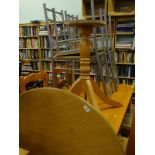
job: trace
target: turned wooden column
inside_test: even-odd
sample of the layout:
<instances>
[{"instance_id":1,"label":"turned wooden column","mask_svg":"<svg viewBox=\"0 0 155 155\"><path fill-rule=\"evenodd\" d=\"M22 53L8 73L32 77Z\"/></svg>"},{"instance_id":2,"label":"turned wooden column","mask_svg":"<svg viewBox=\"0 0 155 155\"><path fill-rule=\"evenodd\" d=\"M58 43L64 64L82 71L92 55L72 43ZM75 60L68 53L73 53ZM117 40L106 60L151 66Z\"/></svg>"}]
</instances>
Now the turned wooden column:
<instances>
[{"instance_id":1,"label":"turned wooden column","mask_svg":"<svg viewBox=\"0 0 155 155\"><path fill-rule=\"evenodd\" d=\"M80 78L83 79L90 79L90 43L89 36L91 35L92 27L91 28L86 26L81 28L80 26L80 38L81 36L80 45Z\"/></svg>"},{"instance_id":2,"label":"turned wooden column","mask_svg":"<svg viewBox=\"0 0 155 155\"><path fill-rule=\"evenodd\" d=\"M90 79L90 45L91 43L89 37L91 35L93 28L93 26L103 26L104 24L104 22L102 21L84 20L79 20L75 21L72 21L66 22L66 25L69 26L78 27L78 28L80 32L80 38L81 36L80 43L80 47L79 45L80 51L80 78L83 79Z\"/></svg>"},{"instance_id":3,"label":"turned wooden column","mask_svg":"<svg viewBox=\"0 0 155 155\"><path fill-rule=\"evenodd\" d=\"M75 94L80 96L82 92L83 93L84 93L86 97L88 102L93 105L98 110L103 108L116 107L121 106L120 103L119 103L108 98L106 96L100 89L98 85L91 79L90 78L90 45L91 43L89 37L91 35L94 25L95 27L99 26L103 26L104 24L104 22L103 21L87 20L79 20L75 21L72 21L66 22L66 25L69 26L76 27L79 29L80 33L80 38L81 36L79 48L80 48L80 78L71 85L70 91ZM97 101L96 97L97 95L102 104L98 105L98 101Z\"/></svg>"}]
</instances>

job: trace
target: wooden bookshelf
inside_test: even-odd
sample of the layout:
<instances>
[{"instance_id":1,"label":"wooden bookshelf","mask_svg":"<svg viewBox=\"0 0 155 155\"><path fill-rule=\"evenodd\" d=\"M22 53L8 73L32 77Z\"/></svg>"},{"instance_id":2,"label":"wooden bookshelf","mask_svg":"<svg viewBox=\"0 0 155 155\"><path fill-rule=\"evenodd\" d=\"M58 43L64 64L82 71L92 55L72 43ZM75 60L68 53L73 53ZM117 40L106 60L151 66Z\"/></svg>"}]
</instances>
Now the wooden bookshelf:
<instances>
[{"instance_id":1,"label":"wooden bookshelf","mask_svg":"<svg viewBox=\"0 0 155 155\"><path fill-rule=\"evenodd\" d=\"M90 0L82 0L82 13L84 18L87 19L92 19L91 9L91 5ZM101 8L105 8L103 9L107 10L107 0L94 0L95 8L95 18L98 18L99 20L99 9Z\"/></svg>"},{"instance_id":2,"label":"wooden bookshelf","mask_svg":"<svg viewBox=\"0 0 155 155\"><path fill-rule=\"evenodd\" d=\"M41 21L42 22L32 23L25 23L19 24L19 60L21 61L20 68L20 72L28 72L33 73L41 71L47 71L48 75L49 83L52 83L51 78L50 78L52 75L53 74L51 68L52 68L51 63L52 56L48 41L47 31L46 27L46 23ZM53 50L54 51L56 51L55 32L54 22L49 22L49 25L52 38ZM60 26L59 30L62 28L61 23L58 23L58 26ZM63 60L59 60L62 62L63 62Z\"/></svg>"},{"instance_id":3,"label":"wooden bookshelf","mask_svg":"<svg viewBox=\"0 0 155 155\"><path fill-rule=\"evenodd\" d=\"M119 84L123 84L121 83L133 85L135 84L135 50L133 47L133 42L135 34L134 26L135 24L135 0L102 0L94 0L95 14L95 19L100 19L99 16L99 8L106 10L107 14L111 16L112 34L112 42L114 54L115 61L118 74L117 83ZM90 1L86 0L82 0L82 13L84 18L87 19L92 19ZM132 27L132 31L118 31L117 27L122 24L124 23L125 24L130 23L128 24ZM122 40L129 40L131 41L126 44L117 44ZM95 65L95 64L91 66L92 73L96 72ZM97 32L97 37L101 36L101 32ZM105 48L101 49L104 50L104 49Z\"/></svg>"},{"instance_id":4,"label":"wooden bookshelf","mask_svg":"<svg viewBox=\"0 0 155 155\"><path fill-rule=\"evenodd\" d=\"M128 77L122 76L123 77L119 76L118 77L118 78L123 79L130 79L134 80L136 78L132 77Z\"/></svg>"},{"instance_id":5,"label":"wooden bookshelf","mask_svg":"<svg viewBox=\"0 0 155 155\"><path fill-rule=\"evenodd\" d=\"M122 0L108 0L108 14L112 16L134 16L135 14L135 0L124 0L126 1Z\"/></svg>"},{"instance_id":6,"label":"wooden bookshelf","mask_svg":"<svg viewBox=\"0 0 155 155\"><path fill-rule=\"evenodd\" d=\"M134 18L135 12L134 14L135 8L135 0L125 0L127 1L121 0L110 0L106 1L98 0L94 0L95 13L95 17L99 19L99 15L98 13L99 8L104 8L108 14L112 16L112 24L111 22L112 28L112 41L113 39L112 46L113 44L115 62L118 70L121 67L127 72L129 68L129 73L127 74L120 74L119 77L130 77L130 71L135 73L134 69L132 71L131 68L135 67L135 51L136 50L132 49L132 46L135 33L134 27L135 29L135 16ZM86 0L82 0L82 9L83 17L87 19L91 19L92 18L91 13L91 6L90 1ZM97 34L98 38L99 37L101 33L99 31ZM131 80L135 78L130 78ZM129 28L126 27L130 26L129 27Z\"/></svg>"},{"instance_id":7,"label":"wooden bookshelf","mask_svg":"<svg viewBox=\"0 0 155 155\"><path fill-rule=\"evenodd\" d=\"M133 35L135 33L133 32L116 32L116 35Z\"/></svg>"},{"instance_id":8,"label":"wooden bookshelf","mask_svg":"<svg viewBox=\"0 0 155 155\"><path fill-rule=\"evenodd\" d=\"M115 63L116 63L118 71L118 78L121 79L131 79L131 81L129 83L134 84L135 82L135 51L136 50L132 49L134 37L135 35L135 21L134 16L132 17L122 17L116 16L118 17L115 17L116 22L115 27L115 34L114 51ZM125 82L123 80L122 80L118 82L121 83ZM126 82L128 85L128 81L127 80ZM133 79L133 83L132 81Z\"/></svg>"}]
</instances>

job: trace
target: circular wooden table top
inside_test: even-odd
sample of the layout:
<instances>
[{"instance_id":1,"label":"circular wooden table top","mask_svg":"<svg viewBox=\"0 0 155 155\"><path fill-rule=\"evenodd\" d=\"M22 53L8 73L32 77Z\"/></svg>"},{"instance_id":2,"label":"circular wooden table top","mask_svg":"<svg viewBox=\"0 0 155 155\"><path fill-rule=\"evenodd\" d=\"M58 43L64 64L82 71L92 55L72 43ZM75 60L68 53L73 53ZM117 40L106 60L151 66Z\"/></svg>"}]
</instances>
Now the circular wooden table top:
<instances>
[{"instance_id":1,"label":"circular wooden table top","mask_svg":"<svg viewBox=\"0 0 155 155\"><path fill-rule=\"evenodd\" d=\"M98 20L71 20L73 21L68 21L64 23L68 26L82 27L85 26L92 26L97 27L102 26L106 23L105 22Z\"/></svg>"},{"instance_id":2,"label":"circular wooden table top","mask_svg":"<svg viewBox=\"0 0 155 155\"><path fill-rule=\"evenodd\" d=\"M125 154L120 144L117 136L109 125L105 120L102 115L98 112L89 104L81 98L67 91L54 88L37 88L25 92L20 95L19 102L19 146L24 149L30 151L29 155L35 155L33 154L42 155L123 155Z\"/></svg>"}]
</instances>

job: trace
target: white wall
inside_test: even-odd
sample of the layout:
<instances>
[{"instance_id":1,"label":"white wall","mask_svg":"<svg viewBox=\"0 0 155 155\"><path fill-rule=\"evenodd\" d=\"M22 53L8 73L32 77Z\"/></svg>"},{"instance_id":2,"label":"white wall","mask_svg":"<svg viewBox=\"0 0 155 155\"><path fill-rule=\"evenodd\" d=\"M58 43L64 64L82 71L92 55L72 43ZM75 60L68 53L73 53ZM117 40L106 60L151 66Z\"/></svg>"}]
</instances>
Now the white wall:
<instances>
[{"instance_id":1,"label":"white wall","mask_svg":"<svg viewBox=\"0 0 155 155\"><path fill-rule=\"evenodd\" d=\"M54 8L58 11L63 10L65 10L70 14L78 15L79 17L79 19L82 15L82 0L19 0L19 23L31 22L29 21L34 20L44 20L43 3L46 3L46 6L49 8Z\"/></svg>"}]
</instances>

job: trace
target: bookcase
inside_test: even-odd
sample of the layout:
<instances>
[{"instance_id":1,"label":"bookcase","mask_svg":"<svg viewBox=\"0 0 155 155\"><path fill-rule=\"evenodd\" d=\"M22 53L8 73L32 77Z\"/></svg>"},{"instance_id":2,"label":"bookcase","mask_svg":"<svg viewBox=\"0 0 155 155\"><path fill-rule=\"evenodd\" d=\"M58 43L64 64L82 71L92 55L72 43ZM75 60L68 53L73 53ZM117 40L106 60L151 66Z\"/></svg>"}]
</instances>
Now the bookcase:
<instances>
[{"instance_id":1,"label":"bookcase","mask_svg":"<svg viewBox=\"0 0 155 155\"><path fill-rule=\"evenodd\" d=\"M90 0L82 0L82 11L83 17L87 19L91 19L92 18L91 13L91 5ZM99 18L99 8L104 8L107 12L107 6L108 0L94 0L95 8L94 13L96 18Z\"/></svg>"},{"instance_id":2,"label":"bookcase","mask_svg":"<svg viewBox=\"0 0 155 155\"><path fill-rule=\"evenodd\" d=\"M46 71L48 74L48 80L49 86L52 82L52 73L51 69L52 69L51 59L53 59L52 56L49 44L47 31L46 27L46 23L43 21L39 22L29 23L20 24L19 27L19 50L20 70L20 75L22 71L23 72L30 73L42 71ZM52 42L53 50L54 54L57 50L57 47L55 33L55 27L53 22L49 22L50 32L52 36ZM64 61L66 64L66 61L60 60L55 60L54 65L55 68L66 68L66 65L64 65ZM64 70L61 74L57 74L57 76L58 80L67 78L63 75L65 75L67 71ZM62 28L62 24L58 24L57 27L59 30L59 35ZM60 46L59 50L63 50L64 49ZM58 37L62 37L60 34Z\"/></svg>"},{"instance_id":3,"label":"bookcase","mask_svg":"<svg viewBox=\"0 0 155 155\"><path fill-rule=\"evenodd\" d=\"M114 17L115 21L114 34L114 56L117 69L117 83L119 84L123 83L133 85L135 85L135 1L133 0L125 0L127 1L119 0L109 0L108 3L108 14ZM126 137L127 135L126 133L130 131L130 129L131 123L133 119L134 111L133 114L131 108L126 115L122 124L122 128L120 132L120 133ZM135 91L132 95L131 101L132 101L131 107L134 106L135 102Z\"/></svg>"},{"instance_id":4,"label":"bookcase","mask_svg":"<svg viewBox=\"0 0 155 155\"><path fill-rule=\"evenodd\" d=\"M108 0L108 14L112 16L128 16L135 15L135 0Z\"/></svg>"},{"instance_id":5,"label":"bookcase","mask_svg":"<svg viewBox=\"0 0 155 155\"><path fill-rule=\"evenodd\" d=\"M93 79L96 79L98 83L101 79L102 74L103 74L104 82L107 86L111 83L109 82L110 78L109 77L113 75L108 75L108 71L111 67L110 63L109 62L110 52L113 49L114 45L114 38L115 22L115 18L112 17L111 19L108 18L107 13L108 4L108 0L94 0L94 11L95 19L97 20L101 20L101 19L105 20L106 18L106 26L100 27L101 28L96 28L96 34L97 46L97 50L99 54L99 60L101 64L101 66L100 68L102 73L100 73L100 75L96 75L99 74L99 67L97 67L98 62L96 60L92 62L91 63L91 73L93 76L94 74ZM88 20L93 18L92 17L91 2L90 0L82 0L82 9L83 17ZM107 66L105 59L107 60ZM106 69L107 67L108 65L108 69ZM104 59L103 57L105 57L106 58ZM107 53L108 51L109 53Z\"/></svg>"},{"instance_id":6,"label":"bookcase","mask_svg":"<svg viewBox=\"0 0 155 155\"><path fill-rule=\"evenodd\" d=\"M135 82L135 51L134 46L135 28L135 21L134 16L129 17L129 16L127 17L116 17L115 37L115 46L114 55L118 73L117 72L118 78L118 83L134 84Z\"/></svg>"},{"instance_id":7,"label":"bookcase","mask_svg":"<svg viewBox=\"0 0 155 155\"><path fill-rule=\"evenodd\" d=\"M135 0L109 0L108 3L108 15L110 15L114 18L115 22L114 33L114 55L115 61L117 68L117 73L118 77L117 79L117 83L123 83L128 84L135 85ZM135 93L133 93L132 100L133 104L135 101Z\"/></svg>"},{"instance_id":8,"label":"bookcase","mask_svg":"<svg viewBox=\"0 0 155 155\"><path fill-rule=\"evenodd\" d=\"M40 53L39 46L38 26L37 24L30 23L28 24L20 24L19 29L19 58L22 63L24 63L24 65L22 65L21 70L38 71L39 71L40 68L39 63L39 57Z\"/></svg>"},{"instance_id":9,"label":"bookcase","mask_svg":"<svg viewBox=\"0 0 155 155\"><path fill-rule=\"evenodd\" d=\"M134 19L135 12L134 7L135 9L135 1L133 0L102 0L94 0L95 11L95 15L96 19L99 19L99 8L103 8L107 13L109 15L112 17L111 23L112 31L112 45L114 53L115 62L117 67L117 76L118 74L117 83L135 84L135 53L134 46L135 26L135 17ZM83 17L87 19L91 19L91 7L90 0L82 0L82 9ZM100 30L97 30L97 36L100 36L101 34ZM100 47L100 42L102 40L97 41L97 46ZM92 70L94 70L93 67Z\"/></svg>"}]
</instances>

